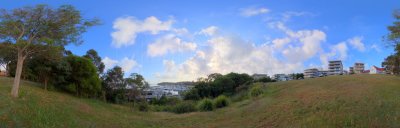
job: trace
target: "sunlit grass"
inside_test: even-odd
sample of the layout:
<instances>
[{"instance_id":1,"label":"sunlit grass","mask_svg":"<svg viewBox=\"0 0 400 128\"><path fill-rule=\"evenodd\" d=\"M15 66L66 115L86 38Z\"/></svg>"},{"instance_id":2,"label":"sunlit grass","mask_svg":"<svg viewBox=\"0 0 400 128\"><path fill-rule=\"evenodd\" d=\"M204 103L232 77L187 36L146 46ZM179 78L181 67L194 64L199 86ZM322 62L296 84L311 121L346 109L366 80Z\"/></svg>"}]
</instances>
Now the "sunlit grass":
<instances>
[{"instance_id":1,"label":"sunlit grass","mask_svg":"<svg viewBox=\"0 0 400 128\"><path fill-rule=\"evenodd\" d=\"M209 112L197 112L182 114L177 114L162 112L138 112L126 106L108 104L97 100L89 99L82 99L66 94L53 91L44 91L39 84L28 82L22 82L20 98L14 99L10 97L12 79L8 78L0 77L0 127L186 127L269 127L400 127L400 77L384 75L354 75L350 76L333 76L320 78L274 83L263 86L264 92L259 98L246 98L237 102L233 102L230 106Z\"/></svg>"}]
</instances>

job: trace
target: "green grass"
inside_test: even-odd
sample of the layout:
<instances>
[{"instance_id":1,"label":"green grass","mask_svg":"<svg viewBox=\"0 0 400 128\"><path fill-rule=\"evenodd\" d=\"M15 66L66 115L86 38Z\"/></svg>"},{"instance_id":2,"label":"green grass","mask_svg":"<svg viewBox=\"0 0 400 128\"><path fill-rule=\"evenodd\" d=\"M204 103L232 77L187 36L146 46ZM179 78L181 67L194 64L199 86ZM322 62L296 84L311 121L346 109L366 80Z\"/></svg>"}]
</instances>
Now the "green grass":
<instances>
[{"instance_id":1,"label":"green grass","mask_svg":"<svg viewBox=\"0 0 400 128\"><path fill-rule=\"evenodd\" d=\"M400 127L400 77L384 75L352 75L350 76L332 76L328 77L293 81L272 83L263 88L264 92L259 98L248 98L239 102L234 102L230 106L209 112L197 112L182 114L177 114L162 112L139 112L129 107L104 103L100 101L89 99L81 99L67 94L51 91L44 91L39 84L23 81L19 98L15 99L10 97L12 79L8 78L0 77L0 127L120 127L180 127L184 128L197 127L201 128L206 127L227 127L231 128L260 127Z\"/></svg>"}]
</instances>

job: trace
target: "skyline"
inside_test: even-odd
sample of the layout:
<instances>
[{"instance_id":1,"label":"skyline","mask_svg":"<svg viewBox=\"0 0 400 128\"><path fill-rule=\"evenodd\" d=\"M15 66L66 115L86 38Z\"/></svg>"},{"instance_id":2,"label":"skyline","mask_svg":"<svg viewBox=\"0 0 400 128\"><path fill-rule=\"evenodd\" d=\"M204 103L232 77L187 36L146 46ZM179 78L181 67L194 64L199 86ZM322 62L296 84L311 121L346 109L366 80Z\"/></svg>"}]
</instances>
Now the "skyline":
<instances>
[{"instance_id":1,"label":"skyline","mask_svg":"<svg viewBox=\"0 0 400 128\"><path fill-rule=\"evenodd\" d=\"M349 2L342 1L338 2L298 1L284 4L288 1L272 2L246 1L230 3L226 1L210 2L164 1L151 2L123 1L116 2L106 1L63 1L26 1L15 3L1 1L0 8L11 9L26 6L33 6L37 4L47 4L54 7L65 4L70 4L76 7L86 17L96 17L100 19L102 24L89 29L83 36L84 42L81 46L68 45L67 49L78 55L84 55L88 49L95 49L102 58L108 69L113 66L120 65L124 70L126 75L135 72L142 74L152 84L164 81L191 81L208 74L217 72L223 74L231 72L248 73L265 73L270 74L300 72L307 68L317 67L325 67L328 60L334 60L339 59L343 61L346 70L356 62L364 62L367 69L373 65L379 66L385 57L393 52L392 47L385 47L381 37L388 33L386 26L391 25L393 20L392 11L399 8L394 0L384 3L377 1L359 2L355 1ZM340 7L344 10L336 10ZM215 3L210 5L206 3Z\"/></svg>"}]
</instances>

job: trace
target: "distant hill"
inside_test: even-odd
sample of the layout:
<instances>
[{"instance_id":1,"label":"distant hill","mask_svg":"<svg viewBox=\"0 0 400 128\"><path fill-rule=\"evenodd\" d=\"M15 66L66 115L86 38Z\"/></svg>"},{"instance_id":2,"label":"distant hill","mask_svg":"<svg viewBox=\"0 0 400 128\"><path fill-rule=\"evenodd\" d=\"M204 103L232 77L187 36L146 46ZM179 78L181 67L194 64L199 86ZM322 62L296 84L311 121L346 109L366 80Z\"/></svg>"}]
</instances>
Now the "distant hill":
<instances>
[{"instance_id":1,"label":"distant hill","mask_svg":"<svg viewBox=\"0 0 400 128\"><path fill-rule=\"evenodd\" d=\"M133 111L129 107L104 103L100 101L89 99L82 99L62 93L43 90L39 84L23 81L19 99L11 99L10 94L12 79L0 77L0 127L114 127L172 127L180 127L184 128L196 127L200 128L207 127L213 127L217 128L224 127L234 128L259 127L400 127L400 77L384 75L353 75L349 76L333 76L311 79L283 82L278 82L270 84L265 89L266 93L260 98L246 100L235 103L228 107L211 112L198 112L183 114L178 114L159 112L141 112Z\"/></svg>"}]
</instances>

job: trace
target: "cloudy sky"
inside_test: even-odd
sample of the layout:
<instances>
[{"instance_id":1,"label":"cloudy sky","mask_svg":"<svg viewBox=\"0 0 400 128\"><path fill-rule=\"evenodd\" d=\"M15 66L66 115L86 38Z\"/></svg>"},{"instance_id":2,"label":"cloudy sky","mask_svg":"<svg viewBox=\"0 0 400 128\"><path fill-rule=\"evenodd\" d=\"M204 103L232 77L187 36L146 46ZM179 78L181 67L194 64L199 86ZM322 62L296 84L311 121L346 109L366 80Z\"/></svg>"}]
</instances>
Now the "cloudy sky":
<instances>
[{"instance_id":1,"label":"cloudy sky","mask_svg":"<svg viewBox=\"0 0 400 128\"><path fill-rule=\"evenodd\" d=\"M147 80L152 84L163 81L176 81L193 80L211 73L217 72L222 74L231 72L248 73L265 73L269 74L301 72L307 68L326 68L328 60L342 59L346 69L356 62L364 62L368 68L373 65L379 66L384 58L393 52L392 48L386 47L381 37L388 33L386 27L394 21L391 14L396 9L400 9L400 2L396 0L332 0L328 1L314 0L283 0L275 1L245 0L241 1L221 0L189 0L148 0L144 1L126 0L62 0L44 1L40 0L30 1L16 1L0 0L0 8L10 9L39 4L47 4L53 7L57 7L64 4L74 5L87 18L98 18L102 21L102 25L91 28L83 36L85 43L79 46L71 45L66 48L78 55L83 55L87 50L92 49L98 51L108 69L116 65L121 66L126 74L136 72L144 75Z\"/></svg>"}]
</instances>

